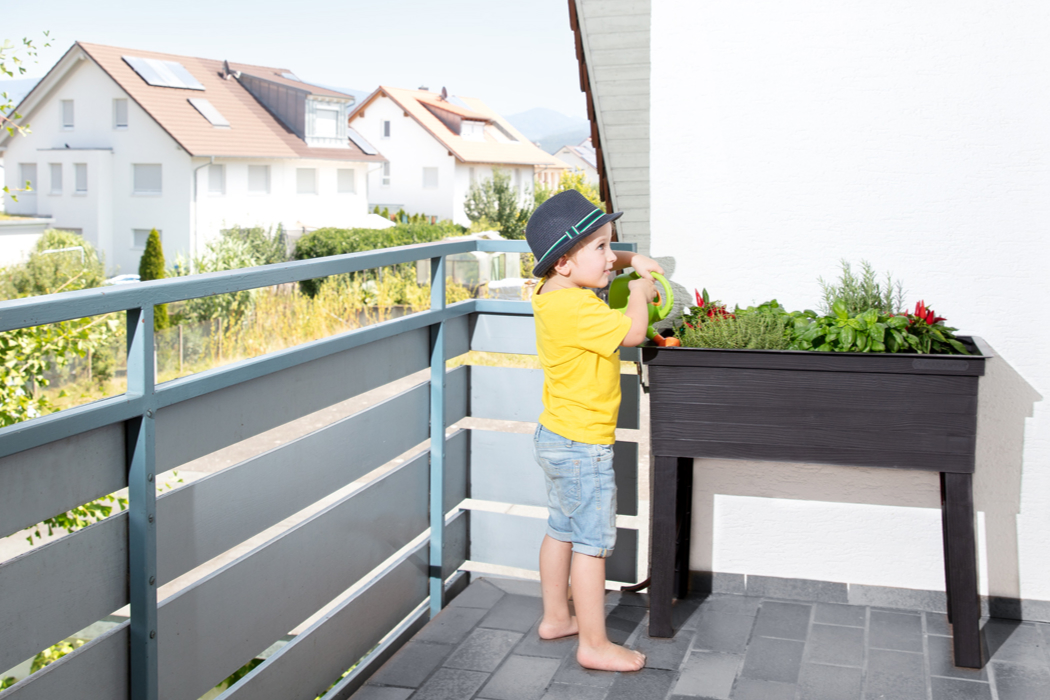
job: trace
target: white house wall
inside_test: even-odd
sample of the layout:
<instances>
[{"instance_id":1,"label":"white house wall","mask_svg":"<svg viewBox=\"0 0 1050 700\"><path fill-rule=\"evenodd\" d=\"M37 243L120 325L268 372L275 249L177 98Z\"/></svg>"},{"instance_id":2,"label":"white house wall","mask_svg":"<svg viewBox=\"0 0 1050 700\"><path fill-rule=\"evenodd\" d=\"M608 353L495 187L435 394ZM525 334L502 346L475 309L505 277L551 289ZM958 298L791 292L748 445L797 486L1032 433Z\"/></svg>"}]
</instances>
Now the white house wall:
<instances>
[{"instance_id":1,"label":"white house wall","mask_svg":"<svg viewBox=\"0 0 1050 700\"><path fill-rule=\"evenodd\" d=\"M321 227L352 227L361 223L367 213L367 170L377 164L326 160L281 160L216 158L213 163L224 166L225 186L223 194L209 192L209 170L211 161L207 158L193 158L193 168L203 165L197 173L198 182L196 226L198 233L197 247L200 251L225 228L234 226L274 228L281 223L290 235ZM265 165L270 167L269 193L248 192L248 174L250 165ZM317 192L312 194L298 194L297 171L300 167L316 170ZM337 186L339 169L354 169L354 193L339 193Z\"/></svg>"},{"instance_id":2,"label":"white house wall","mask_svg":"<svg viewBox=\"0 0 1050 700\"><path fill-rule=\"evenodd\" d=\"M1048 223L1050 219L1050 14L1044 1L1024 0L1007 4L973 0L928 3L726 2L688 3L652 0L651 251L677 260L674 277L689 289L706 287L714 298L745 305L775 297L789 308L814 308L821 299L817 276L835 279L840 258L868 261L905 282L909 304L922 298L962 332L983 336L997 352L981 385L976 484L982 593L1050 601L1050 412L1043 398L1050 394L1050 333L1040 301L1050 294ZM937 474L790 464L697 460L694 514L714 511L694 524L693 568L943 591Z\"/></svg>"},{"instance_id":3,"label":"white house wall","mask_svg":"<svg viewBox=\"0 0 1050 700\"><path fill-rule=\"evenodd\" d=\"M354 120L351 125L386 158L390 161L390 185L383 185L382 165L376 164L370 168L368 198L370 206L391 207L392 211L402 207L410 214L434 215L441 219L452 219L461 224L470 223L454 217L454 197L456 160L443 145L391 100L382 95L366 108L365 115ZM438 167L438 188L423 189L423 167ZM390 138L382 138L382 121L391 121Z\"/></svg>"},{"instance_id":4,"label":"white house wall","mask_svg":"<svg viewBox=\"0 0 1050 700\"><path fill-rule=\"evenodd\" d=\"M128 99L128 128L114 129L112 100L128 96L91 60L83 59L32 114L27 115L32 129L26 136L11 139L4 154L7 186L16 186L21 162L37 162L38 190L36 196L19 195L19 202L5 201L8 213L53 215L55 228L77 229L105 255L108 272L137 272L141 249L133 248L133 229L161 229L166 256L172 260L177 252L189 252L191 186L188 154L132 100ZM162 165L162 195L135 195L132 191L132 165L138 163ZM75 177L72 165L78 162L88 164L88 193L74 194ZM51 196L49 163L63 163L63 194ZM74 129L62 129L61 100L74 101Z\"/></svg>"}]
</instances>

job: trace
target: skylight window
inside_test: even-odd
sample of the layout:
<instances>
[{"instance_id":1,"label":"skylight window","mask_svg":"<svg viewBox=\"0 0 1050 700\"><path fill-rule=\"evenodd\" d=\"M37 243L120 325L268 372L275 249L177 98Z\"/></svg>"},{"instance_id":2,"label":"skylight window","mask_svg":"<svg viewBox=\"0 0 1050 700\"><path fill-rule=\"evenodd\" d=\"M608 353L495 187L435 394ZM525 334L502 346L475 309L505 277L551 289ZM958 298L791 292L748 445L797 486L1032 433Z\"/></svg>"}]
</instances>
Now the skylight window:
<instances>
[{"instance_id":1,"label":"skylight window","mask_svg":"<svg viewBox=\"0 0 1050 700\"><path fill-rule=\"evenodd\" d=\"M188 98L188 102L215 127L224 128L231 128L230 124L214 106L206 98Z\"/></svg>"},{"instance_id":2,"label":"skylight window","mask_svg":"<svg viewBox=\"0 0 1050 700\"><path fill-rule=\"evenodd\" d=\"M347 132L348 137L361 151L367 155L377 155L378 151L355 130L352 127L348 127Z\"/></svg>"},{"instance_id":3,"label":"skylight window","mask_svg":"<svg viewBox=\"0 0 1050 700\"><path fill-rule=\"evenodd\" d=\"M301 82L301 81L297 76L290 72L283 72L279 75L284 78L290 80Z\"/></svg>"},{"instance_id":4,"label":"skylight window","mask_svg":"<svg viewBox=\"0 0 1050 700\"><path fill-rule=\"evenodd\" d=\"M145 82L152 86L199 90L204 91L204 86L192 76L193 75L178 62L164 61L158 59L124 56L123 60L136 71Z\"/></svg>"}]
</instances>

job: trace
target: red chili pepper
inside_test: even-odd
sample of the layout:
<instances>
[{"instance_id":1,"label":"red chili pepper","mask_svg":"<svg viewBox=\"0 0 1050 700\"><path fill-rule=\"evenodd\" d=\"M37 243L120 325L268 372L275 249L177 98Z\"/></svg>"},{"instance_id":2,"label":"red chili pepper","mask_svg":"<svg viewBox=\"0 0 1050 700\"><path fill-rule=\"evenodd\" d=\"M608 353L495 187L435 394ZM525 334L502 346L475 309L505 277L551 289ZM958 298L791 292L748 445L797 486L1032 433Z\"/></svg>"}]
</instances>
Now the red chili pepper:
<instances>
[{"instance_id":1,"label":"red chili pepper","mask_svg":"<svg viewBox=\"0 0 1050 700\"><path fill-rule=\"evenodd\" d=\"M697 304L696 303L697 307L703 307L704 303L703 299L699 291L694 288L694 291Z\"/></svg>"}]
</instances>

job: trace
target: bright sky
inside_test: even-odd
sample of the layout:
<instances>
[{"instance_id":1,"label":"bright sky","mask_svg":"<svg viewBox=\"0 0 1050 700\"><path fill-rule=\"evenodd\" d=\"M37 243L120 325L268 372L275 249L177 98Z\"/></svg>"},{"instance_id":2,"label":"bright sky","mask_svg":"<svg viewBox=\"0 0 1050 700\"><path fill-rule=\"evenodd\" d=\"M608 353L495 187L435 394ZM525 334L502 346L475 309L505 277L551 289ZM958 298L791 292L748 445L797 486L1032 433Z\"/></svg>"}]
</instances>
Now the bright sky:
<instances>
[{"instance_id":1,"label":"bright sky","mask_svg":"<svg viewBox=\"0 0 1050 700\"><path fill-rule=\"evenodd\" d=\"M424 85L435 91L446 85L450 93L481 98L500 113L508 115L543 106L573 117L586 118L585 98L579 88L578 71L566 0L284 0L181 0L177 2L147 2L63 0L0 0L0 40L40 39L44 30L50 30L52 48L40 50L38 65L30 65L26 77L41 77L75 41L288 68L305 81L366 91L382 83L407 89Z\"/></svg>"}]
</instances>

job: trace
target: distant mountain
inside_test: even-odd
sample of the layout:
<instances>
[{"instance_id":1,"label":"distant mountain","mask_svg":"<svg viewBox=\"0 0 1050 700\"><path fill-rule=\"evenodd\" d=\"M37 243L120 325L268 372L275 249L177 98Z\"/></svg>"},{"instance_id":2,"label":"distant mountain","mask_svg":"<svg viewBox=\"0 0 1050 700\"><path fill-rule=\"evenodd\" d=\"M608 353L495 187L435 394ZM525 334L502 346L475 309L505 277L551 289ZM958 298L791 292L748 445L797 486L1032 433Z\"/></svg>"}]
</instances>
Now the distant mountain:
<instances>
[{"instance_id":1,"label":"distant mountain","mask_svg":"<svg viewBox=\"0 0 1050 700\"><path fill-rule=\"evenodd\" d=\"M541 143L541 147L551 152L570 142L575 144L585 138L590 129L589 120L580 118L569 117L554 110L543 108L534 108L527 111L506 117L508 121L525 136L533 141ZM569 137L570 141L553 146L554 142ZM574 137L579 134L583 134L578 139ZM575 138L575 142L570 139Z\"/></svg>"},{"instance_id":2,"label":"distant mountain","mask_svg":"<svg viewBox=\"0 0 1050 700\"><path fill-rule=\"evenodd\" d=\"M554 154L564 146L569 145L577 145L587 138L591 136L591 129L589 123L584 126L580 127L564 132L547 136L541 139L537 140L539 147L550 154Z\"/></svg>"}]
</instances>

